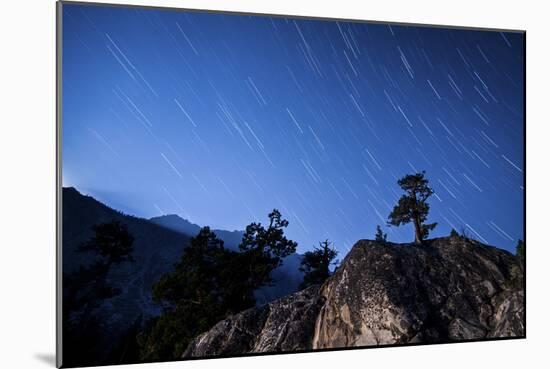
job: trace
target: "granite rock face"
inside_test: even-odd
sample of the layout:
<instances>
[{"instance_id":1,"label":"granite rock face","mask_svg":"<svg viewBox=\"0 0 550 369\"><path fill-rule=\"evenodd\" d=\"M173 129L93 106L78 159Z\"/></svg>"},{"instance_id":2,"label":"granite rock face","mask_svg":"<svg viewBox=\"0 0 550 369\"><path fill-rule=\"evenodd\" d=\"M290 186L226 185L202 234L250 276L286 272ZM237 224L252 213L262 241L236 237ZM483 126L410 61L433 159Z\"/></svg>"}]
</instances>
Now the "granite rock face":
<instances>
[{"instance_id":1,"label":"granite rock face","mask_svg":"<svg viewBox=\"0 0 550 369\"><path fill-rule=\"evenodd\" d=\"M313 348L326 348L394 344L442 342L498 337L523 336L524 328L523 284L519 275L520 271L516 258L508 252L459 237L450 237L427 241L425 245L411 245L383 244L372 241L359 241L346 258L342 266L323 286L320 293L327 299L319 314L313 339Z\"/></svg>"},{"instance_id":2,"label":"granite rock face","mask_svg":"<svg viewBox=\"0 0 550 369\"><path fill-rule=\"evenodd\" d=\"M305 350L312 349L312 338L314 333L315 323L320 309L324 301L323 297L319 295L319 286L313 286L286 297L274 301L263 306L251 308L217 323L213 328L194 339L189 345L182 357L200 357L239 354L253 352L272 352Z\"/></svg>"},{"instance_id":3,"label":"granite rock face","mask_svg":"<svg viewBox=\"0 0 550 369\"><path fill-rule=\"evenodd\" d=\"M402 244L364 240L357 242L336 271L322 286L314 286L263 306L250 309L230 317L195 339L186 350L183 357L242 354L256 352L274 352L343 347L417 343L430 343L501 337L524 337L524 302L523 277L516 258L508 252L461 237L447 237L425 241L424 245Z\"/></svg>"}]
</instances>

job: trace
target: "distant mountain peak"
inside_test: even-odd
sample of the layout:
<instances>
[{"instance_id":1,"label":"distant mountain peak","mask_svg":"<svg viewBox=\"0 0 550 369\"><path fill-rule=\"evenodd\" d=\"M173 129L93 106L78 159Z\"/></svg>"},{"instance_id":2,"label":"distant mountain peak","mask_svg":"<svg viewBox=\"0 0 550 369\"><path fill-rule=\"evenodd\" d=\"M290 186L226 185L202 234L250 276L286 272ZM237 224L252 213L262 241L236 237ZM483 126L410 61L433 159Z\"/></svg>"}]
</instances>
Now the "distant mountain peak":
<instances>
[{"instance_id":1,"label":"distant mountain peak","mask_svg":"<svg viewBox=\"0 0 550 369\"><path fill-rule=\"evenodd\" d=\"M175 214L168 214L150 218L149 221L163 227L177 232L186 234L190 236L196 235L200 231L200 226L189 221Z\"/></svg>"},{"instance_id":2,"label":"distant mountain peak","mask_svg":"<svg viewBox=\"0 0 550 369\"><path fill-rule=\"evenodd\" d=\"M176 214L169 214L155 217L149 219L151 222L171 230L191 236L195 236L200 230L201 226L191 222L187 219L183 218ZM243 231L232 231L216 229L211 229L217 236L219 238L223 240L227 248L237 250L242 239Z\"/></svg>"},{"instance_id":3,"label":"distant mountain peak","mask_svg":"<svg viewBox=\"0 0 550 369\"><path fill-rule=\"evenodd\" d=\"M162 225L167 222L177 224L185 224L190 226L197 227L197 229L200 229L200 226L182 217L177 214L164 214L166 215L162 215L149 218L148 220L155 223Z\"/></svg>"},{"instance_id":4,"label":"distant mountain peak","mask_svg":"<svg viewBox=\"0 0 550 369\"><path fill-rule=\"evenodd\" d=\"M179 219L183 221L191 223L186 219L174 213L172 214L166 214L158 216L152 217L148 220L157 219Z\"/></svg>"}]
</instances>

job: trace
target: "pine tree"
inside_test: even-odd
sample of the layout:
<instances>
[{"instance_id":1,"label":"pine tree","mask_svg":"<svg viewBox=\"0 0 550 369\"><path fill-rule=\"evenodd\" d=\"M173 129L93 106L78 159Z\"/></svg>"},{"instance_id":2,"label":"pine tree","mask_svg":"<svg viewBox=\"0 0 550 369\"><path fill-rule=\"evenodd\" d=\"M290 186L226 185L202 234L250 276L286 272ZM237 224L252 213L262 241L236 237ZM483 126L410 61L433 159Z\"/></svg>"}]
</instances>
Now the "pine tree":
<instances>
[{"instance_id":1,"label":"pine tree","mask_svg":"<svg viewBox=\"0 0 550 369\"><path fill-rule=\"evenodd\" d=\"M162 360L179 358L188 343L198 334L209 329L218 321L224 318L231 309L228 302L234 303L239 299L227 295L234 292L230 287L231 281L226 270L238 253L223 248L223 242L207 227L203 227L196 236L191 238L180 259L174 266L173 271L162 275L159 281L153 285L153 300L161 305L164 313L152 323L147 332L140 335L138 342L141 348L140 356L142 360ZM243 298L237 308L243 309L253 306L254 302L252 295L239 293L239 297Z\"/></svg>"},{"instance_id":2,"label":"pine tree","mask_svg":"<svg viewBox=\"0 0 550 369\"><path fill-rule=\"evenodd\" d=\"M94 310L106 300L120 294L120 290L108 282L107 275L113 266L120 263L133 261L132 255L134 238L129 232L126 226L118 221L113 221L108 223L97 224L92 227L94 234L92 238L78 247L78 251L91 254L93 261L89 266L83 266L75 272L63 275L63 326L64 348L64 365L71 366L101 365L96 345L99 339L102 321L94 314Z\"/></svg>"},{"instance_id":3,"label":"pine tree","mask_svg":"<svg viewBox=\"0 0 550 369\"><path fill-rule=\"evenodd\" d=\"M428 186L428 181L425 177L425 171L421 171L423 172L405 176L398 180L398 184L406 193L399 199L398 203L388 217L390 225L397 226L411 222L413 222L415 231L415 243L420 244L428 236L430 231L436 227L437 223L425 224L430 207L427 201L430 196L434 193L433 189Z\"/></svg>"},{"instance_id":4,"label":"pine tree","mask_svg":"<svg viewBox=\"0 0 550 369\"><path fill-rule=\"evenodd\" d=\"M304 273L304 279L300 286L301 290L309 286L323 283L331 274L331 266L335 266L338 262L335 259L338 253L331 243L328 239L322 242L319 242L319 247L314 247L314 251L309 251L305 253L301 262L300 270Z\"/></svg>"},{"instance_id":5,"label":"pine tree","mask_svg":"<svg viewBox=\"0 0 550 369\"><path fill-rule=\"evenodd\" d=\"M101 303L101 300L115 296L120 292L109 284L106 279L112 265L133 261L132 255L134 238L128 231L126 225L116 221L98 224L92 227L94 234L92 238L78 247L77 251L83 253L91 253L94 260L88 267L81 266L80 269L64 276L64 295L65 309L68 313L82 308L86 305L89 310Z\"/></svg>"},{"instance_id":6,"label":"pine tree","mask_svg":"<svg viewBox=\"0 0 550 369\"><path fill-rule=\"evenodd\" d=\"M255 290L271 283L271 272L280 265L284 257L295 251L297 243L287 239L283 232L289 221L282 219L280 211L274 210L269 215L269 224L266 228L260 223L253 223L247 226L238 252L225 249L221 240L207 227L202 228L197 236L191 239L181 258L175 265L173 271L163 275L153 287L153 299L164 307L162 315L151 323L138 337L141 360L164 360L180 358L188 343L199 334L209 329L219 321L230 315L254 306L256 302L254 295Z\"/></svg>"},{"instance_id":7,"label":"pine tree","mask_svg":"<svg viewBox=\"0 0 550 369\"><path fill-rule=\"evenodd\" d=\"M242 263L248 267L249 271L249 281L251 289L256 289L263 286L272 284L271 271L281 265L283 258L295 252L297 243L287 239L284 233L284 229L288 226L289 222L282 218L281 214L276 208L268 215L269 223L266 228L260 223L252 223L246 227L245 233L239 248L242 253Z\"/></svg>"},{"instance_id":8,"label":"pine tree","mask_svg":"<svg viewBox=\"0 0 550 369\"><path fill-rule=\"evenodd\" d=\"M128 231L126 226L118 221L112 221L112 222L95 225L91 228L94 232L94 237L87 242L81 245L78 249L79 252L94 252L100 257L105 265L117 264L126 261L133 261L132 255L134 238Z\"/></svg>"}]
</instances>

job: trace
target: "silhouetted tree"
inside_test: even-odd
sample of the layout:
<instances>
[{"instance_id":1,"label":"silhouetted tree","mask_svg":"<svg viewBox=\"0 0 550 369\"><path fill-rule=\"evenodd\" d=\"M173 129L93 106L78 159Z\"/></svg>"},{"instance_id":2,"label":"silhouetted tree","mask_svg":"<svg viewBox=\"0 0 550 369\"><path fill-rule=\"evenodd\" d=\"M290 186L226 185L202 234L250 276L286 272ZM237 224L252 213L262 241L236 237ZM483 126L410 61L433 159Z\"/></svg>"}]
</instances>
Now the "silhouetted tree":
<instances>
[{"instance_id":1,"label":"silhouetted tree","mask_svg":"<svg viewBox=\"0 0 550 369\"><path fill-rule=\"evenodd\" d=\"M239 248L242 253L243 265L249 269L249 281L250 288L255 289L272 283L271 275L271 271L281 265L283 258L295 252L297 243L291 240L288 240L284 234L284 230L289 224L287 220L281 218L281 214L276 208L268 215L269 223L266 228L260 223L252 223L246 227L245 233Z\"/></svg>"},{"instance_id":2,"label":"silhouetted tree","mask_svg":"<svg viewBox=\"0 0 550 369\"><path fill-rule=\"evenodd\" d=\"M378 226L377 224L375 236L375 241L380 242L386 242L387 240L387 234L383 232L379 224Z\"/></svg>"},{"instance_id":3,"label":"silhouetted tree","mask_svg":"<svg viewBox=\"0 0 550 369\"><path fill-rule=\"evenodd\" d=\"M103 299L112 297L120 293L117 289L109 285L106 280L107 275L112 265L132 261L133 244L134 238L129 232L126 226L118 221L107 222L91 226L95 236L78 247L77 251L81 253L91 253L94 259L89 266L81 266L77 271L65 276L64 281L64 300L67 312L71 312L80 309L86 305L89 310L101 303Z\"/></svg>"},{"instance_id":4,"label":"silhouetted tree","mask_svg":"<svg viewBox=\"0 0 550 369\"><path fill-rule=\"evenodd\" d=\"M235 257L237 253L224 248L222 240L218 239L209 227L203 227L196 236L191 238L189 244L184 250L182 257L174 266L173 271L162 275L159 281L153 285L153 299L163 307L163 315L152 324L147 332L139 336L138 341L141 347L141 360L153 360L172 359L180 356L187 345L197 334L208 329L214 324L225 316L228 310L226 286L232 281L225 278L224 268L226 268L228 260ZM253 300L249 300L241 306L248 307L253 304Z\"/></svg>"},{"instance_id":5,"label":"silhouetted tree","mask_svg":"<svg viewBox=\"0 0 550 369\"><path fill-rule=\"evenodd\" d=\"M96 350L101 336L100 331L103 322L92 312L106 300L119 294L120 290L109 284L107 280L107 276L112 266L124 262L132 261L133 243L134 239L125 225L117 221L99 224L92 227L94 234L90 240L78 247L77 251L91 253L95 260L88 266L81 266L77 271L63 276L63 321L64 365L71 366L98 365L103 363L99 360L104 356Z\"/></svg>"},{"instance_id":6,"label":"silhouetted tree","mask_svg":"<svg viewBox=\"0 0 550 369\"><path fill-rule=\"evenodd\" d=\"M452 228L450 233L450 237L460 237L459 233L453 228Z\"/></svg>"},{"instance_id":7,"label":"silhouetted tree","mask_svg":"<svg viewBox=\"0 0 550 369\"><path fill-rule=\"evenodd\" d=\"M398 180L398 184L406 193L399 199L398 203L388 217L390 225L397 226L411 222L413 222L415 231L415 243L419 244L428 236L430 231L434 229L437 223L425 224L430 207L427 200L434 192L428 185L428 181L425 177L425 171L421 171L423 172L405 176Z\"/></svg>"},{"instance_id":8,"label":"silhouetted tree","mask_svg":"<svg viewBox=\"0 0 550 369\"><path fill-rule=\"evenodd\" d=\"M289 222L283 219L276 209L268 215L270 220L268 227L264 227L259 223L253 223L248 226L239 247L241 252L235 252L224 248L223 241L218 239L209 227L202 228L185 249L181 258L175 265L173 271L163 275L153 287L153 299L163 307L162 315L150 323L138 338L141 360L163 360L180 358L184 350L192 339L229 315L233 314L255 305L254 290L271 282L271 272L281 264L282 258L295 251L296 243L285 238L283 230Z\"/></svg>"},{"instance_id":9,"label":"silhouetted tree","mask_svg":"<svg viewBox=\"0 0 550 369\"><path fill-rule=\"evenodd\" d=\"M95 232L94 237L87 242L81 245L78 249L79 252L94 252L101 258L100 262L105 265L109 266L114 263L117 264L126 261L133 261L132 255L134 238L128 231L126 226L118 221L112 221L112 222L95 225L91 229Z\"/></svg>"},{"instance_id":10,"label":"silhouetted tree","mask_svg":"<svg viewBox=\"0 0 550 369\"><path fill-rule=\"evenodd\" d=\"M309 251L304 254L301 262L300 271L304 272L304 279L300 286L300 290L309 286L323 283L332 273L330 269L338 263L335 259L338 253L329 240L319 242L319 247L314 247L314 251Z\"/></svg>"},{"instance_id":11,"label":"silhouetted tree","mask_svg":"<svg viewBox=\"0 0 550 369\"><path fill-rule=\"evenodd\" d=\"M153 287L153 297L155 301L170 305L176 305L183 302L189 302L198 305L202 305L209 299L218 300L221 293L220 288L220 269L225 256L232 252L224 248L223 243L208 227L203 227L196 236L191 238L189 246L185 248L182 258L175 264L173 272L162 275L160 279Z\"/></svg>"}]
</instances>

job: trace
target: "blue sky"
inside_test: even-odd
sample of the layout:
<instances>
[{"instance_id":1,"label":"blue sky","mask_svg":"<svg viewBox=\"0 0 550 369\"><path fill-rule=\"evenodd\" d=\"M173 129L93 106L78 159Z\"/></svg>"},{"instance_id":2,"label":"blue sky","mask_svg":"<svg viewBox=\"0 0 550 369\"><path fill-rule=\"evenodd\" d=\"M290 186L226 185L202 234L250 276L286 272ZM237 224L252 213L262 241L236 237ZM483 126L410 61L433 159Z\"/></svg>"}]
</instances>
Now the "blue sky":
<instances>
[{"instance_id":1,"label":"blue sky","mask_svg":"<svg viewBox=\"0 0 550 369\"><path fill-rule=\"evenodd\" d=\"M65 4L63 8L62 164L63 186L73 186L116 209L144 218L175 213L195 223L229 230L242 229L252 221L265 222L270 209L278 208L290 223L286 234L298 242L301 253L328 237L343 254L359 239L373 237L377 223L383 225L401 193L396 179L424 169L435 192L429 219L439 223L432 236L447 235L452 227L463 229L482 241L511 251L524 231L523 34L254 16ZM412 226L385 228L391 241L410 242L413 238Z\"/></svg>"}]
</instances>

